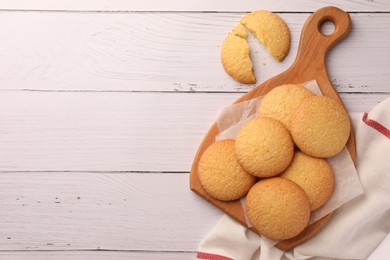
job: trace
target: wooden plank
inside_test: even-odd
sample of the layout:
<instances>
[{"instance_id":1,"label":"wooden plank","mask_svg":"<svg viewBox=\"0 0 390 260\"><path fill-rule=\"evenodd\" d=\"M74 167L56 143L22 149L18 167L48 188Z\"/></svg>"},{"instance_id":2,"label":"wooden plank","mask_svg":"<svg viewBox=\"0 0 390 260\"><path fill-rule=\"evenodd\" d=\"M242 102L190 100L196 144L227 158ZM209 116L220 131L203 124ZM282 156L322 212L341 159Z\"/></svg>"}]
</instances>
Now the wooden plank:
<instances>
[{"instance_id":1,"label":"wooden plank","mask_svg":"<svg viewBox=\"0 0 390 260\"><path fill-rule=\"evenodd\" d=\"M118 174L74 172L70 173L36 172L34 173L1 173L0 178L1 201L2 209L0 213L0 228L2 232L0 243L0 250L89 250L93 249L108 250L195 251L200 241L218 221L222 213L189 190L189 175L172 173L156 174Z\"/></svg>"},{"instance_id":2,"label":"wooden plank","mask_svg":"<svg viewBox=\"0 0 390 260\"><path fill-rule=\"evenodd\" d=\"M230 104L243 94L237 93L158 93L78 92L48 92L2 91L0 97L0 116L1 120L0 137L0 170L6 171L189 171L196 151L203 137L213 121L219 109ZM341 94L342 98L350 112L368 111L376 104L390 95L386 94Z\"/></svg>"},{"instance_id":3,"label":"wooden plank","mask_svg":"<svg viewBox=\"0 0 390 260\"><path fill-rule=\"evenodd\" d=\"M85 170L98 171L102 170L115 171L189 171L192 158L203 135L215 117L218 110L225 105L232 103L240 94L200 94L142 93L87 93L65 92L60 93L48 92L2 92L0 96L0 116L2 120L0 132L0 170Z\"/></svg>"},{"instance_id":4,"label":"wooden plank","mask_svg":"<svg viewBox=\"0 0 390 260\"><path fill-rule=\"evenodd\" d=\"M79 91L129 91L246 92L254 86L237 83L226 74L221 65L219 56L220 46L226 34L239 20L243 13L98 13L34 12L1 12L0 39L2 46L0 50L0 89L13 89ZM352 29L349 36L330 51L327 61L330 77L339 92L388 92L390 57L390 14L359 14L352 14ZM289 25L292 33L292 43L290 53L282 63L276 62L267 52L266 48L258 43L253 37L249 38L256 70L256 75L259 83L287 69L295 58L301 27L309 14L303 13L296 14L282 13L281 15Z\"/></svg>"},{"instance_id":5,"label":"wooden plank","mask_svg":"<svg viewBox=\"0 0 390 260\"><path fill-rule=\"evenodd\" d=\"M138 252L116 251L47 251L43 252L31 251L21 251L23 252L14 251L0 252L0 260L22 260L26 259L31 260L127 260L131 259L146 260L187 260L185 259L192 260L195 258L195 253L189 252Z\"/></svg>"},{"instance_id":6,"label":"wooden plank","mask_svg":"<svg viewBox=\"0 0 390 260\"><path fill-rule=\"evenodd\" d=\"M2 0L0 7L2 9L25 10L25 9L40 10L73 10L78 11L83 10L104 11L245 11L257 9L267 9L277 11L313 11L322 7L330 5L334 5L347 11L390 11L389 3L385 0L365 1L341 0L321 0L313 1L295 0L292 5L290 0L272 1L264 1L248 0L244 1L226 0L209 1L205 0L200 0L192 2L175 0L158 1L148 0L134 0L130 1L120 0L86 0L82 1L72 0L58 0L54 1L46 0L20 0L16 1L10 0Z\"/></svg>"}]
</instances>

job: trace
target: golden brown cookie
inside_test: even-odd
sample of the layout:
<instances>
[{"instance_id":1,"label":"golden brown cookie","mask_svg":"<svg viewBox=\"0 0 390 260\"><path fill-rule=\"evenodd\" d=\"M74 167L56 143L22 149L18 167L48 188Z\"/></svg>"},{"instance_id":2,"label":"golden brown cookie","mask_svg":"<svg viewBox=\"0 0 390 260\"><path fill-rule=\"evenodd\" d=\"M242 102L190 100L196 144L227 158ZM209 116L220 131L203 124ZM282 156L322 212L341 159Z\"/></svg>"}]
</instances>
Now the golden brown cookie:
<instances>
[{"instance_id":1,"label":"golden brown cookie","mask_svg":"<svg viewBox=\"0 0 390 260\"><path fill-rule=\"evenodd\" d=\"M334 188L334 177L333 172L329 164L326 160L309 156L299 151L294 154L294 158L288 168L279 176L281 177L289 179L297 184L305 191L309 198L312 211L317 209L326 203L326 202L330 197Z\"/></svg>"},{"instance_id":2,"label":"golden brown cookie","mask_svg":"<svg viewBox=\"0 0 390 260\"><path fill-rule=\"evenodd\" d=\"M269 11L259 10L260 11L255 11L244 16L240 21L249 31L255 35L257 39L265 45L268 49L269 53L279 61L283 60L286 55L288 54L290 46L290 34L289 29L287 25L282 18L275 14Z\"/></svg>"},{"instance_id":3,"label":"golden brown cookie","mask_svg":"<svg viewBox=\"0 0 390 260\"><path fill-rule=\"evenodd\" d=\"M246 211L248 218L255 229L261 234L267 237L278 240L282 240L291 238L297 235L307 226L310 215L310 202L305 192L296 183L284 178L274 177L267 179L261 180L250 189L246 198Z\"/></svg>"},{"instance_id":4,"label":"golden brown cookie","mask_svg":"<svg viewBox=\"0 0 390 260\"><path fill-rule=\"evenodd\" d=\"M294 152L294 145L289 132L278 120L266 117L259 117L248 122L242 126L236 137L236 141L235 150L238 161L243 168L249 173L258 177L269 177L277 175L286 169L291 162Z\"/></svg>"},{"instance_id":5,"label":"golden brown cookie","mask_svg":"<svg viewBox=\"0 0 390 260\"><path fill-rule=\"evenodd\" d=\"M246 195L249 190L254 184L257 181L255 177L245 172L241 166L238 163L235 156L235 140L221 140L223 141L218 141L209 146L203 154L199 162L198 169L198 174L201 184L208 194L217 199L225 201L236 200Z\"/></svg>"},{"instance_id":6,"label":"golden brown cookie","mask_svg":"<svg viewBox=\"0 0 390 260\"><path fill-rule=\"evenodd\" d=\"M250 57L249 46L246 40L247 35L245 30L242 25L238 25L238 26L234 28L232 32L229 32L222 45L221 52L221 61L226 72L232 77L236 80L242 83L251 84L256 83L256 79L253 73L253 66Z\"/></svg>"},{"instance_id":7,"label":"golden brown cookie","mask_svg":"<svg viewBox=\"0 0 390 260\"><path fill-rule=\"evenodd\" d=\"M277 87L273 89L264 96L261 101L258 111L258 116L265 116L273 118L278 120L283 123L286 128L289 129L290 119L292 113L297 106L306 98L315 95L314 93L301 85L288 84Z\"/></svg>"},{"instance_id":8,"label":"golden brown cookie","mask_svg":"<svg viewBox=\"0 0 390 260\"><path fill-rule=\"evenodd\" d=\"M345 145L349 137L351 124L347 113L342 104L331 98L323 96L314 96L306 99L296 108L291 117L290 126L290 131L296 145L305 153L314 157L325 158L333 156L339 153Z\"/></svg>"}]
</instances>

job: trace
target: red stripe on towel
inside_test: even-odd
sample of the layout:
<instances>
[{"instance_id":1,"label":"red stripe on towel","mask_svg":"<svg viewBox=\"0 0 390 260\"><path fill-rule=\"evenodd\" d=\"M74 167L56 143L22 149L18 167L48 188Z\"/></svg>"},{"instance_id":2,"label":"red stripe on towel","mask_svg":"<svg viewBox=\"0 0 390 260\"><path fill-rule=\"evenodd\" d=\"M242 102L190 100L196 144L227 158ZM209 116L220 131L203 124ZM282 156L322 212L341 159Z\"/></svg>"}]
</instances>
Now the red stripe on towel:
<instances>
[{"instance_id":1,"label":"red stripe on towel","mask_svg":"<svg viewBox=\"0 0 390 260\"><path fill-rule=\"evenodd\" d=\"M390 130L383 125L376 121L371 119L368 119L368 113L364 113L363 117L362 119L364 123L373 128L382 134L386 137L390 139Z\"/></svg>"},{"instance_id":2,"label":"red stripe on towel","mask_svg":"<svg viewBox=\"0 0 390 260\"><path fill-rule=\"evenodd\" d=\"M216 254L214 254L203 252L197 252L197 257L198 259L211 260L235 260L229 257L224 256Z\"/></svg>"}]
</instances>

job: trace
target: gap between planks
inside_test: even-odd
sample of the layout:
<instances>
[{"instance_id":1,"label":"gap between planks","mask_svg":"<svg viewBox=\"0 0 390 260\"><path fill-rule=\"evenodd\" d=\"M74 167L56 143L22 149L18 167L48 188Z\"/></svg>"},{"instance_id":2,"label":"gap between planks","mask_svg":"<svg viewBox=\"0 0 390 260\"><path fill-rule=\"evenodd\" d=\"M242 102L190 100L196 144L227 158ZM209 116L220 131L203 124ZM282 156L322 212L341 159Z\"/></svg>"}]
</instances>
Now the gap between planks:
<instances>
[{"instance_id":1,"label":"gap between planks","mask_svg":"<svg viewBox=\"0 0 390 260\"><path fill-rule=\"evenodd\" d=\"M32 260L93 260L122 260L126 259L151 260L174 259L181 260L186 259L191 260L195 258L196 251L125 251L107 250L109 251L101 250L83 250L61 251L41 250L43 251L31 251L18 250L14 251L0 251L0 259L9 260L21 260L25 259Z\"/></svg>"},{"instance_id":2,"label":"gap between planks","mask_svg":"<svg viewBox=\"0 0 390 260\"><path fill-rule=\"evenodd\" d=\"M287 0L277 1L264 1L260 3L257 1L248 1L222 0L212 1L200 0L193 3L186 1L168 0L161 3L151 0L137 0L129 1L113 0L109 1L103 0L86 0L81 2L74 0L60 0L56 1L44 0L21 0L17 1L3 0L0 7L4 9L23 9L46 10L97 10L99 11L106 10L110 11L115 10L158 11L235 11L239 10L242 11L258 9L263 9L275 11L312 11L327 5L335 5L347 11L377 11L390 10L386 0L364 1L359 2L355 1L342 0L338 1L334 0L328 1L310 1L296 0L292 2Z\"/></svg>"},{"instance_id":3,"label":"gap between planks","mask_svg":"<svg viewBox=\"0 0 390 260\"><path fill-rule=\"evenodd\" d=\"M0 169L0 175L3 174L13 173L17 174L32 173L30 174L37 173L66 173L73 174L84 173L105 174L188 174L191 172L187 171L108 171L103 171L89 170L91 171L85 170L45 170L39 171L35 170L31 171L27 170L21 171L1 171Z\"/></svg>"},{"instance_id":4,"label":"gap between planks","mask_svg":"<svg viewBox=\"0 0 390 260\"><path fill-rule=\"evenodd\" d=\"M109 13L116 14L114 13L123 14L149 14L147 13L154 14L175 14L179 13L188 14L238 14L249 13L253 10L230 11L226 10L227 11L204 11L196 10L192 11L188 10L181 10L183 11L178 10L174 11L166 10L109 10L72 10L50 9L51 10L45 9L4 9L0 8L0 12L28 12L51 13L90 13L94 14ZM346 11L347 13L352 14L386 14L390 13L390 11L384 11L375 10L371 11ZM312 14L315 10L311 11L273 11L273 13L280 14Z\"/></svg>"},{"instance_id":5,"label":"gap between planks","mask_svg":"<svg viewBox=\"0 0 390 260\"><path fill-rule=\"evenodd\" d=\"M44 252L42 253L49 252L124 252L145 253L196 253L196 251L188 250L136 250L132 249L128 250L122 249L106 249L102 248L96 249L91 249L85 248L87 249L52 249L54 250L48 249L41 249L21 250L14 250L0 249L0 254L4 253L13 252Z\"/></svg>"},{"instance_id":6,"label":"gap between planks","mask_svg":"<svg viewBox=\"0 0 390 260\"><path fill-rule=\"evenodd\" d=\"M74 93L150 93L173 94L189 94L187 93L195 94L245 94L252 89L248 89L243 91L207 91L199 90L201 91L190 90L164 91L152 90L148 91L136 90L61 90L39 89L0 89L0 92L52 92L65 93L69 92ZM390 88L389 91L379 91L365 92L361 91L353 92L339 92L339 94L361 94L365 95L376 94L382 95L383 94L390 94Z\"/></svg>"}]
</instances>

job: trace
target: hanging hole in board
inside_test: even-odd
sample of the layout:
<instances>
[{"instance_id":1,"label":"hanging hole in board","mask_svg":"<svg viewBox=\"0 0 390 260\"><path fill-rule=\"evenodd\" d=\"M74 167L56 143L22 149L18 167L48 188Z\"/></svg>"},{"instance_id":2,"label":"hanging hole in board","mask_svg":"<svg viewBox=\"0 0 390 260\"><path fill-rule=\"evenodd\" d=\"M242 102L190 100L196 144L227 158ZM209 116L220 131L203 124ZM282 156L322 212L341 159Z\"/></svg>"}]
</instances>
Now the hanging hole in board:
<instances>
[{"instance_id":1,"label":"hanging hole in board","mask_svg":"<svg viewBox=\"0 0 390 260\"><path fill-rule=\"evenodd\" d=\"M323 35L328 36L332 34L335 30L335 25L333 21L329 20L325 20L321 22L319 27L320 31Z\"/></svg>"}]
</instances>

